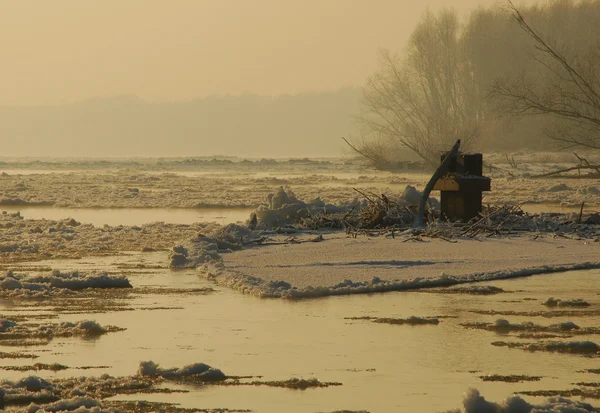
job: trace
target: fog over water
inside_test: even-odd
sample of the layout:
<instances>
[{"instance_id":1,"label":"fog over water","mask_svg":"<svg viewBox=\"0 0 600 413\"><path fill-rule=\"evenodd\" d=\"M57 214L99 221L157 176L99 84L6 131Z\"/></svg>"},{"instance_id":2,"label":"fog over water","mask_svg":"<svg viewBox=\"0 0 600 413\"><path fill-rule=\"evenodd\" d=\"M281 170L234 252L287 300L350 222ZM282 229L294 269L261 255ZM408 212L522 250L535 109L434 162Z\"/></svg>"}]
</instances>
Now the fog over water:
<instances>
[{"instance_id":1,"label":"fog over water","mask_svg":"<svg viewBox=\"0 0 600 413\"><path fill-rule=\"evenodd\" d=\"M32 1L5 2L0 15L0 43L3 65L0 81L0 132L4 142L3 154L18 156L176 156L227 154L245 156L291 156L340 155L344 146L338 136L354 132L353 116L357 113L361 87L378 66L377 55L381 47L401 51L426 9L454 8L463 16L478 6L495 5L494 1L468 0L449 2L439 0L417 3L403 0L282 2L274 0L241 1L205 1L181 0L169 3L143 0L91 2L61 0L41 3Z\"/></svg>"}]
</instances>

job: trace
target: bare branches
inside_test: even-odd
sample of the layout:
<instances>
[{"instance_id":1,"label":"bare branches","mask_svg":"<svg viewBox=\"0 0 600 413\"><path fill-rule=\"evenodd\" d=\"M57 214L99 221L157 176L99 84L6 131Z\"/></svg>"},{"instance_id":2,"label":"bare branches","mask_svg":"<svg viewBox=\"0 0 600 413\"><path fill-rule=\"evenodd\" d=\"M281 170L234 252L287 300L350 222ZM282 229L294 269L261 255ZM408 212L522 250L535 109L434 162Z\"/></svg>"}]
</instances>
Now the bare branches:
<instances>
[{"instance_id":1,"label":"bare branches","mask_svg":"<svg viewBox=\"0 0 600 413\"><path fill-rule=\"evenodd\" d=\"M405 58L401 58L387 51L382 52L380 60L380 71L370 78L364 92L362 116L359 120L367 131L366 137L370 140L380 140L396 146L404 146L426 161L431 166L437 166L439 153L460 138L467 148L479 138L483 113L483 108L478 83L474 81L472 68L461 42L461 26L457 15L449 10L438 14L426 13L411 37Z\"/></svg>"},{"instance_id":2,"label":"bare branches","mask_svg":"<svg viewBox=\"0 0 600 413\"><path fill-rule=\"evenodd\" d=\"M539 115L551 116L560 121L553 129L545 132L547 136L570 147L585 147L600 150L600 84L599 80L600 56L597 49L593 49L583 58L569 57L569 51L562 51L539 31L530 25L523 15L510 0L506 0L506 9L522 30L533 42L537 55L535 59L545 73L544 77L536 74L536 79L528 78L524 75L517 81L504 79L498 80L492 86L491 95L501 99L505 111L514 116Z\"/></svg>"},{"instance_id":3,"label":"bare branches","mask_svg":"<svg viewBox=\"0 0 600 413\"><path fill-rule=\"evenodd\" d=\"M378 161L377 159L363 151L360 150L355 146L348 141L345 137L341 137L342 140L354 151L360 155L370 160L375 163L379 162Z\"/></svg>"}]
</instances>

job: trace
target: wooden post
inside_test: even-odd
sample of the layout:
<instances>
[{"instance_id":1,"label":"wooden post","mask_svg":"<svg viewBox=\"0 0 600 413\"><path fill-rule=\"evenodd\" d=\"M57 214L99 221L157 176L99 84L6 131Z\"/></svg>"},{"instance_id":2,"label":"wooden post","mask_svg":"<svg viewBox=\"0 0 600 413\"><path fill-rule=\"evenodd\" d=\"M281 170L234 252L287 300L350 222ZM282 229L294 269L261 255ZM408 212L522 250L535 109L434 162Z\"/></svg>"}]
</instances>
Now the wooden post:
<instances>
[{"instance_id":1,"label":"wooden post","mask_svg":"<svg viewBox=\"0 0 600 413\"><path fill-rule=\"evenodd\" d=\"M483 171L483 157L481 153L471 154L458 153L453 155L446 174L438 179L433 189L441 191L441 210L442 218L451 221L460 221L467 222L474 218L478 217L482 210L482 192L491 190L491 179L482 175ZM442 157L445 160L447 156L445 153Z\"/></svg>"}]
</instances>

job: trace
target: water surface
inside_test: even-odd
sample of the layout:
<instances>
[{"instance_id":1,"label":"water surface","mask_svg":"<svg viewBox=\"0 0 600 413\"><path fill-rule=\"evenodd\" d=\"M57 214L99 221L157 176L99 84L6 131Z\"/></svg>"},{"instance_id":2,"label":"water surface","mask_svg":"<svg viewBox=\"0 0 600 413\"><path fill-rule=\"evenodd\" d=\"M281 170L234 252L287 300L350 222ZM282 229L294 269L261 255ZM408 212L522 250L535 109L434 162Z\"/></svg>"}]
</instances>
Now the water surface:
<instances>
[{"instance_id":1,"label":"water surface","mask_svg":"<svg viewBox=\"0 0 600 413\"><path fill-rule=\"evenodd\" d=\"M471 310L501 310L534 311L544 310L541 301L551 296L587 299L597 310L600 306L597 288L600 271L570 272L494 282L497 286L513 292L491 296L473 296L418 292L399 292L294 301L258 298L216 286L189 270L156 269L144 274L129 274L133 286L190 287L216 287L215 293L190 295L141 295L132 304L138 308L152 306L181 308L166 310L143 310L87 315L62 315L60 319L74 321L90 317L101 323L126 327L127 331L111 334L94 341L59 339L40 349L38 362L47 363L57 362L71 366L110 365L108 370L41 372L43 376L83 374L129 375L135 372L139 361L152 360L166 367L177 367L196 362L205 362L231 375L262 375L266 381L299 377L342 382L344 386L302 391L262 387L182 386L192 392L186 394L122 396L118 398L176 402L191 408L242 408L260 412L325 412L344 409L376 412L407 411L414 413L436 412L459 407L462 393L470 387L478 387L486 398L498 401L519 390L572 388L575 381L595 381L593 375L577 372L583 369L600 367L597 359L565 354L533 353L490 345L495 340L517 341L491 332L464 329L459 323L478 321L492 322L501 317L474 314ZM64 269L104 268L119 271L121 264L166 263L164 253L136 254L121 257L36 263ZM357 316L408 317L413 316L451 316L436 326L397 326L344 319ZM512 322L532 321L543 325L572 321L582 326L600 326L600 316L544 319L543 317L506 317ZM514 384L483 382L478 376L487 374L524 374L544 376L540 382ZM28 364L32 361L0 360L1 365ZM0 314L16 310L7 303L0 303ZM4 372L3 376L15 378L24 376L14 372ZM600 335L578 338L600 342Z\"/></svg>"}]
</instances>

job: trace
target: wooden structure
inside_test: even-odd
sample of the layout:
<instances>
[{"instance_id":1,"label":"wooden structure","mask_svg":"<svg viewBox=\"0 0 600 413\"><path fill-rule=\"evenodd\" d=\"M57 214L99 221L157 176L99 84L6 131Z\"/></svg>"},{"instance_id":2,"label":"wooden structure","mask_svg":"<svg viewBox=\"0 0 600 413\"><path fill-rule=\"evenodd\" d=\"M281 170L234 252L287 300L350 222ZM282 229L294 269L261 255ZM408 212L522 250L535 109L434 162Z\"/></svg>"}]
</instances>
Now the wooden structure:
<instances>
[{"instance_id":1,"label":"wooden structure","mask_svg":"<svg viewBox=\"0 0 600 413\"><path fill-rule=\"evenodd\" d=\"M442 218L451 221L461 221L466 222L478 216L482 209L482 191L491 191L491 178L483 176L483 155L479 153L467 154L459 152L453 156L444 175L436 181L433 190L441 190L441 210ZM442 162L449 153L444 153L441 157Z\"/></svg>"}]
</instances>

